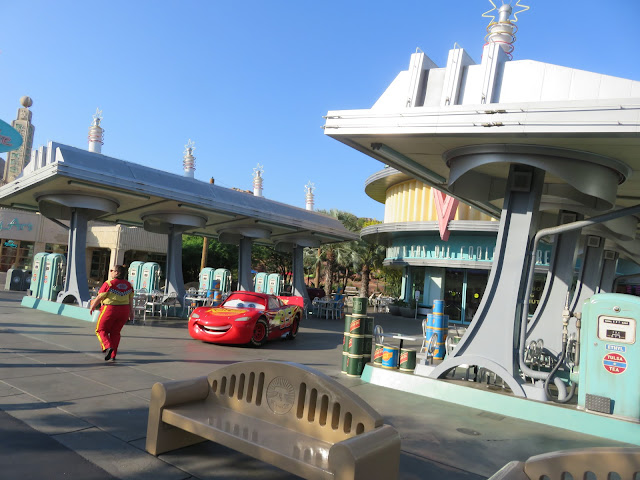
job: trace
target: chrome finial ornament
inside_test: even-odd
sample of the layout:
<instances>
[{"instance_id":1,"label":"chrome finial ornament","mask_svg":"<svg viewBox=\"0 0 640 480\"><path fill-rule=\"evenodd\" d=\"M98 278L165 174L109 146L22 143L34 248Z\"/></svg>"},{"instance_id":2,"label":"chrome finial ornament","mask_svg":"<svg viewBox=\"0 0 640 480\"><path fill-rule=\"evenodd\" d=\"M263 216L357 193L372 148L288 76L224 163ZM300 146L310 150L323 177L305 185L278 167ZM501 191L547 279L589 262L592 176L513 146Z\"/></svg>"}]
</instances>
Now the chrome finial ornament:
<instances>
[{"instance_id":1,"label":"chrome finial ornament","mask_svg":"<svg viewBox=\"0 0 640 480\"><path fill-rule=\"evenodd\" d=\"M262 174L264 173L264 169L262 165L258 163L256 167L253 168L253 180L254 196L263 197L263 179Z\"/></svg>"},{"instance_id":2,"label":"chrome finial ornament","mask_svg":"<svg viewBox=\"0 0 640 480\"><path fill-rule=\"evenodd\" d=\"M501 7L497 7L493 0L488 0L494 8L482 14L483 17L491 19L487 29L487 34L485 37L486 44L493 43L498 43L506 54L511 58L514 48L513 44L516 39L515 35L518 29L515 24L518 20L517 15L531 8L525 5L520 4L520 0L514 6L519 9L514 13L510 3L505 4L503 0ZM490 14L497 10L498 14L498 21L495 21L495 15ZM510 18L513 12L513 22Z\"/></svg>"},{"instance_id":3,"label":"chrome finial ornament","mask_svg":"<svg viewBox=\"0 0 640 480\"><path fill-rule=\"evenodd\" d=\"M195 142L189 139L187 144L185 146L183 161L184 176L191 178L194 178L195 164L195 158L193 152L195 149Z\"/></svg>"},{"instance_id":4,"label":"chrome finial ornament","mask_svg":"<svg viewBox=\"0 0 640 480\"><path fill-rule=\"evenodd\" d=\"M306 199L305 206L306 210L313 210L314 208L314 195L315 185L310 180L305 187L305 201Z\"/></svg>"},{"instance_id":5,"label":"chrome finial ornament","mask_svg":"<svg viewBox=\"0 0 640 480\"><path fill-rule=\"evenodd\" d=\"M98 108L96 108L96 112L93 116L92 122L89 128L88 141L89 139L89 151L95 153L101 153L101 147L104 143L104 129L100 125L102 118L102 111Z\"/></svg>"}]
</instances>

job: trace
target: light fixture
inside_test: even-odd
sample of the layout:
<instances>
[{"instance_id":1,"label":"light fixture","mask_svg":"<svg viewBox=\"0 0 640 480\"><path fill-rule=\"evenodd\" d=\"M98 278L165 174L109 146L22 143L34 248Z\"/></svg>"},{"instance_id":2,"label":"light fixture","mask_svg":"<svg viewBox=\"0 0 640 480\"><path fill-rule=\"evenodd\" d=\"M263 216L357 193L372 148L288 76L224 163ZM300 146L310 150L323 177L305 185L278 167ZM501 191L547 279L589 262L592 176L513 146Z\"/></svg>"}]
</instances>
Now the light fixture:
<instances>
[{"instance_id":1,"label":"light fixture","mask_svg":"<svg viewBox=\"0 0 640 480\"><path fill-rule=\"evenodd\" d=\"M124 226L139 227L143 227L143 223L124 220L120 219L116 219L115 221L116 223Z\"/></svg>"},{"instance_id":2,"label":"light fixture","mask_svg":"<svg viewBox=\"0 0 640 480\"><path fill-rule=\"evenodd\" d=\"M10 206L12 208L37 212L39 211L39 207L37 206L27 204L17 203L11 203Z\"/></svg>"}]
</instances>

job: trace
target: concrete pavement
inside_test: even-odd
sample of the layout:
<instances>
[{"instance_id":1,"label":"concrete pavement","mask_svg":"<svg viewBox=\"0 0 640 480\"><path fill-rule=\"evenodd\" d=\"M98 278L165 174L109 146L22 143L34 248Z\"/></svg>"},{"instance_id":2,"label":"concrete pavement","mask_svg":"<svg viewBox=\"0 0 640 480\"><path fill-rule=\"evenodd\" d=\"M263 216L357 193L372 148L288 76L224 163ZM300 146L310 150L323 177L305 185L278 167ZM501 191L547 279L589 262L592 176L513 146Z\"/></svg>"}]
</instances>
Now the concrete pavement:
<instances>
[{"instance_id":1,"label":"concrete pavement","mask_svg":"<svg viewBox=\"0 0 640 480\"><path fill-rule=\"evenodd\" d=\"M210 345L189 338L185 320L148 320L147 325L126 325L116 364L104 362L92 324L19 307L23 293L1 291L0 296L0 409L10 416L0 415L0 439L5 457L22 461L22 478L29 478L30 459L42 466L42 472L56 472L62 467L63 476L41 475L32 478L112 478L143 480L230 479L289 479L298 478L276 468L209 442L156 457L147 454L144 449L150 388L155 382L182 379L203 375L232 362L261 359L293 361L306 364L337 379L377 409L400 433L402 441L401 479L479 479L488 477L510 460L524 460L532 455L560 449L621 444L605 440L368 384L341 374L343 320L304 320L296 341L273 342L260 349ZM374 314L387 331L420 334L420 324L413 319ZM21 429L32 439L13 443L12 438ZM96 468L85 474L74 468Z\"/></svg>"}]
</instances>

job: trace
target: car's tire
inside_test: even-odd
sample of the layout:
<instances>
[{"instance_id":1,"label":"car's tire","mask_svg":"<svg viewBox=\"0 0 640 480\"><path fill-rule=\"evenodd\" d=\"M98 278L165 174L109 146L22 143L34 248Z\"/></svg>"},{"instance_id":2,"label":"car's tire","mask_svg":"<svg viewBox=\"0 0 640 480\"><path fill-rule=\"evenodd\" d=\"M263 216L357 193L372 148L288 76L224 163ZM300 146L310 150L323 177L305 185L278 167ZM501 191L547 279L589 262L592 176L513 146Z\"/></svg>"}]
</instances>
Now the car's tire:
<instances>
[{"instance_id":1,"label":"car's tire","mask_svg":"<svg viewBox=\"0 0 640 480\"><path fill-rule=\"evenodd\" d=\"M288 334L286 338L290 340L294 340L296 337L298 333L299 328L300 318L299 316L296 316L293 321L293 323L291 329Z\"/></svg>"},{"instance_id":2,"label":"car's tire","mask_svg":"<svg viewBox=\"0 0 640 480\"><path fill-rule=\"evenodd\" d=\"M269 330L268 323L264 317L260 317L257 321L255 325L250 344L256 347L260 347L267 342Z\"/></svg>"}]
</instances>

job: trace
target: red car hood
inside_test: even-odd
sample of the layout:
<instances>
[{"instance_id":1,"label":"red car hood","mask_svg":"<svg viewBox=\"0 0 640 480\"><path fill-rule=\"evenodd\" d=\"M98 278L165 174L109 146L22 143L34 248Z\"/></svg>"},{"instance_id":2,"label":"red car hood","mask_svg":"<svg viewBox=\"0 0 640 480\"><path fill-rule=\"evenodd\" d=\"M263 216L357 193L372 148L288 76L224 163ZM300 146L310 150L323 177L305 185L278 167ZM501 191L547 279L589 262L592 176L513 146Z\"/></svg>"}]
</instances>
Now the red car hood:
<instances>
[{"instance_id":1,"label":"red car hood","mask_svg":"<svg viewBox=\"0 0 640 480\"><path fill-rule=\"evenodd\" d=\"M254 316L258 309L240 308L208 307L198 307L191 313L191 318L197 321L201 324L210 326L225 325L233 321L238 318Z\"/></svg>"}]
</instances>

